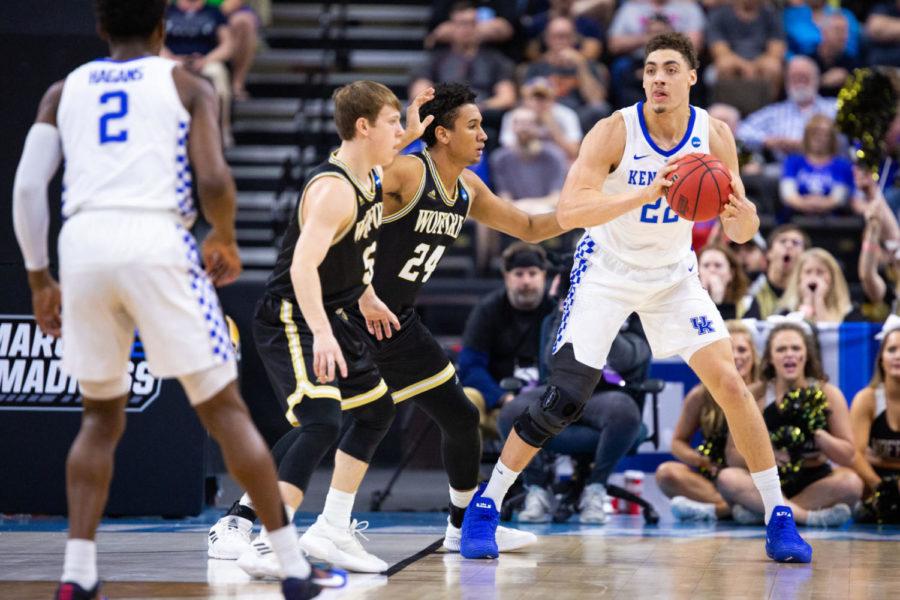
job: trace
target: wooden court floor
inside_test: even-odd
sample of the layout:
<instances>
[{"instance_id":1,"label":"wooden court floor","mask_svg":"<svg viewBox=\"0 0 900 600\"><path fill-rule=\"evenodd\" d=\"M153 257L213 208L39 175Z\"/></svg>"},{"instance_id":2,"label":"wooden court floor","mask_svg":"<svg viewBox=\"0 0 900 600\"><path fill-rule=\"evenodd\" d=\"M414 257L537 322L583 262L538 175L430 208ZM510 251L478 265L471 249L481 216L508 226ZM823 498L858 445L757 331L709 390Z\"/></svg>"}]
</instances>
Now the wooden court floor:
<instances>
[{"instance_id":1,"label":"wooden court floor","mask_svg":"<svg viewBox=\"0 0 900 600\"><path fill-rule=\"evenodd\" d=\"M413 517L380 513L380 527L369 529L367 546L395 566L391 576L352 576L348 588L324 592L320 598L413 600L424 599L505 600L522 599L579 600L586 598L644 599L883 599L900 598L900 531L855 527L838 530L803 530L814 547L813 565L779 565L765 559L761 528L665 525L645 530L636 518L616 517L606 527L535 526L540 543L522 552L507 554L494 561L473 561L439 551L427 554L420 552L440 537L444 515ZM194 522L176 526L106 525L100 535L100 569L106 595L113 599L210 599L241 598L264 600L281 598L276 582L253 582L231 562L205 558L205 524ZM50 599L60 570L65 533L62 527L4 527L0 520L0 600Z\"/></svg>"}]
</instances>

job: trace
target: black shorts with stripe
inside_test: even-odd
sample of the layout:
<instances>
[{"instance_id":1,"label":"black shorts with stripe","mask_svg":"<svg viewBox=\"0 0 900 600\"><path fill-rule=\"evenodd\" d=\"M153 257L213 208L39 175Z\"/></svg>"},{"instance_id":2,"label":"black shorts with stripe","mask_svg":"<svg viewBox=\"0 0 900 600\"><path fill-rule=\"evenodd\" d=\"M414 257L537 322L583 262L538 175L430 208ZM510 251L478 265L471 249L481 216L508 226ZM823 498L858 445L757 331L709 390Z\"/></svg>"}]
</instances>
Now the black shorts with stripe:
<instances>
[{"instance_id":1,"label":"black shorts with stripe","mask_svg":"<svg viewBox=\"0 0 900 600\"><path fill-rule=\"evenodd\" d=\"M347 365L348 376L326 384L317 383L313 368L313 335L294 302L267 293L256 305L253 323L253 332L256 346L274 390L284 408L286 418L294 425L298 424L293 408L306 398L329 398L340 402L343 411L358 407L378 399L388 391L375 363L371 345L367 342L368 332L351 321L343 311L329 312L328 318Z\"/></svg>"},{"instance_id":2,"label":"black shorts with stripe","mask_svg":"<svg viewBox=\"0 0 900 600\"><path fill-rule=\"evenodd\" d=\"M401 326L399 331L393 332L392 337L379 340L367 333L368 342L373 351L375 364L391 391L395 403L403 402L438 386L455 377L455 370L445 351L422 322L414 308L410 307L401 311L397 316ZM356 307L347 310L347 315L361 330L366 331L365 319Z\"/></svg>"}]
</instances>

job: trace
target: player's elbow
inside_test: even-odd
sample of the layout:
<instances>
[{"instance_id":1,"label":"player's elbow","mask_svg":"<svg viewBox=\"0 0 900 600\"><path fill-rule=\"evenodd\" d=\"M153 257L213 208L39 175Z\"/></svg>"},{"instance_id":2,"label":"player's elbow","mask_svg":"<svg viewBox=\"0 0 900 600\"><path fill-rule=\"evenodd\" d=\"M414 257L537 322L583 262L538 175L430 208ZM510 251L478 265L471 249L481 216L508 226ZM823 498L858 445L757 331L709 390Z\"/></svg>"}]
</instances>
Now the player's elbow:
<instances>
[{"instance_id":1,"label":"player's elbow","mask_svg":"<svg viewBox=\"0 0 900 600\"><path fill-rule=\"evenodd\" d=\"M575 228L579 226L577 222L575 211L570 207L560 203L557 208L556 215L557 222L562 229L567 231Z\"/></svg>"}]
</instances>

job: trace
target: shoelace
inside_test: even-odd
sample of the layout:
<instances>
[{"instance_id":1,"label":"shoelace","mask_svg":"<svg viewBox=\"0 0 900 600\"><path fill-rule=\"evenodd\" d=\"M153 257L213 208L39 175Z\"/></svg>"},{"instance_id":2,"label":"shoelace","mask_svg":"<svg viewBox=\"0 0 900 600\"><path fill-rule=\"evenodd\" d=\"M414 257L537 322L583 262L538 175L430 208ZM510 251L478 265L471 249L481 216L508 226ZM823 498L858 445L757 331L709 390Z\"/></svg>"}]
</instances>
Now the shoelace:
<instances>
[{"instance_id":1,"label":"shoelace","mask_svg":"<svg viewBox=\"0 0 900 600\"><path fill-rule=\"evenodd\" d=\"M368 521L358 521L354 518L351 522L349 530L352 537L358 536L365 540L365 541L369 541L369 538L362 533L364 531L368 529L369 523Z\"/></svg>"},{"instance_id":2,"label":"shoelace","mask_svg":"<svg viewBox=\"0 0 900 600\"><path fill-rule=\"evenodd\" d=\"M774 520L774 524L775 534L792 543L800 545L804 544L803 541L795 527L792 527L793 523L791 520L785 517L786 518L778 518ZM770 525L773 523L770 520Z\"/></svg>"}]
</instances>

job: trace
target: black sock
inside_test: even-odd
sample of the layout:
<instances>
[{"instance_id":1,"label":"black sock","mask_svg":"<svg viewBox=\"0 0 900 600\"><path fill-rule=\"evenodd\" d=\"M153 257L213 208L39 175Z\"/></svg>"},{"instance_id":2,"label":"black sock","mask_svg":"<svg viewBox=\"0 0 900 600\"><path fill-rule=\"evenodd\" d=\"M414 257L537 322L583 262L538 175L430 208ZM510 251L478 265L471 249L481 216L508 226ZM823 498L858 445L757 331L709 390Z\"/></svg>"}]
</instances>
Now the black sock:
<instances>
[{"instance_id":1,"label":"black sock","mask_svg":"<svg viewBox=\"0 0 900 600\"><path fill-rule=\"evenodd\" d=\"M258 518L256 512L251 508L240 504L240 502L236 500L227 513L228 516L237 516L248 520L255 523Z\"/></svg>"},{"instance_id":2,"label":"black sock","mask_svg":"<svg viewBox=\"0 0 900 600\"><path fill-rule=\"evenodd\" d=\"M456 528L460 528L462 527L465 511L467 509L458 507L450 503L449 506L450 523Z\"/></svg>"}]
</instances>

